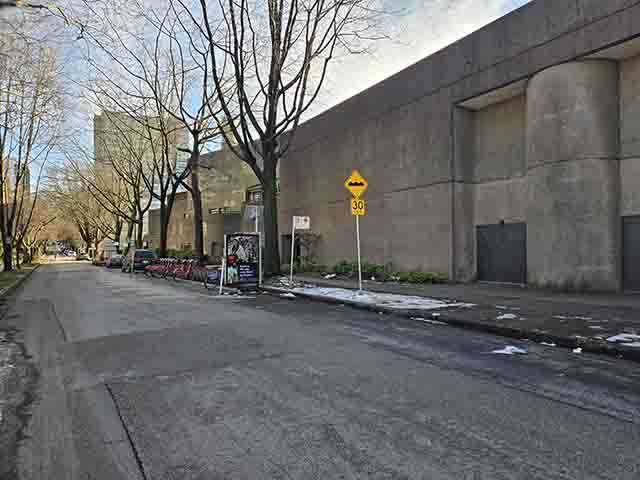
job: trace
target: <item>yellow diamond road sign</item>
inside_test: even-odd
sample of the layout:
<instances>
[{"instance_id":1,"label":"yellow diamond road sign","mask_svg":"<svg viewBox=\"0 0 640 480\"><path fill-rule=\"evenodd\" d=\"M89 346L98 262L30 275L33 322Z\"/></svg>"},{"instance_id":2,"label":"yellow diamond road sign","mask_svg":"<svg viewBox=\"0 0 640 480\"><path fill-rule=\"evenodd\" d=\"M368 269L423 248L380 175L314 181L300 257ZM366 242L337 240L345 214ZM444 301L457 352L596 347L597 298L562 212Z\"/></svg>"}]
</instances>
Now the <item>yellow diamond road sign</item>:
<instances>
[{"instance_id":1,"label":"yellow diamond road sign","mask_svg":"<svg viewBox=\"0 0 640 480\"><path fill-rule=\"evenodd\" d=\"M349 178L345 182L345 186L351 193L355 198L359 198L364 192L368 186L368 182L360 174L357 170L354 170Z\"/></svg>"}]
</instances>

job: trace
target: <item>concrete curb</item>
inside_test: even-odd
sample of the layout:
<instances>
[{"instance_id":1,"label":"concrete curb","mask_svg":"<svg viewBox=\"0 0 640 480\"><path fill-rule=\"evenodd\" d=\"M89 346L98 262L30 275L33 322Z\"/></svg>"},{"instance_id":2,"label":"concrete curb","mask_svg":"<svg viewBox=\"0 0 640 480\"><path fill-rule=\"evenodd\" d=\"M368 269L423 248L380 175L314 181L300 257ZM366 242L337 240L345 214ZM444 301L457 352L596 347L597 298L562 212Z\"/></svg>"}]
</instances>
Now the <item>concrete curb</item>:
<instances>
[{"instance_id":1,"label":"concrete curb","mask_svg":"<svg viewBox=\"0 0 640 480\"><path fill-rule=\"evenodd\" d=\"M455 312L441 309L436 320L452 326L505 337L521 340L525 339L537 342L555 343L558 347L564 347L569 349L582 348L583 352L603 354L640 362L640 348L633 348L625 347L621 344L608 342L602 340L561 336L524 329L500 325L479 321L472 321L456 317ZM292 293L298 297L329 304L348 305L355 308L376 312L380 312L402 318L422 317L429 316L430 312L422 310L400 309L378 306L351 300L340 300L320 295L297 292L282 288L263 286L262 290L279 295L287 293ZM420 324L414 320L413 324Z\"/></svg>"},{"instance_id":2,"label":"concrete curb","mask_svg":"<svg viewBox=\"0 0 640 480\"><path fill-rule=\"evenodd\" d=\"M0 293L0 298L5 299L12 295L29 279L34 272L40 268L42 264L37 264L32 270L23 276L18 279L15 283L1 292Z\"/></svg>"}]
</instances>

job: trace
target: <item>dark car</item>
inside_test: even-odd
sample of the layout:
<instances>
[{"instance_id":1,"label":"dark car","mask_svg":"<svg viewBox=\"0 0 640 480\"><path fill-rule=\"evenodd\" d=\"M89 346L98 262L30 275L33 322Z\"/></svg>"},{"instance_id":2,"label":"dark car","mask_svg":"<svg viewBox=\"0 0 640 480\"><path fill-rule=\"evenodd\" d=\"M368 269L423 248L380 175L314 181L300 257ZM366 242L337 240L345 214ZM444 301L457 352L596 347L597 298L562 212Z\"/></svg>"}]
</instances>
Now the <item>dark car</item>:
<instances>
[{"instance_id":1,"label":"dark car","mask_svg":"<svg viewBox=\"0 0 640 480\"><path fill-rule=\"evenodd\" d=\"M131 269L131 261L133 258L133 271L145 271L146 267L152 264L155 259L156 259L156 255L153 251L144 249L137 249L132 251L125 257L123 258L122 269L123 272L130 271Z\"/></svg>"},{"instance_id":2,"label":"dark car","mask_svg":"<svg viewBox=\"0 0 640 480\"><path fill-rule=\"evenodd\" d=\"M108 268L121 268L123 265L123 261L124 257L121 255L113 255L107 259L105 266Z\"/></svg>"}]
</instances>

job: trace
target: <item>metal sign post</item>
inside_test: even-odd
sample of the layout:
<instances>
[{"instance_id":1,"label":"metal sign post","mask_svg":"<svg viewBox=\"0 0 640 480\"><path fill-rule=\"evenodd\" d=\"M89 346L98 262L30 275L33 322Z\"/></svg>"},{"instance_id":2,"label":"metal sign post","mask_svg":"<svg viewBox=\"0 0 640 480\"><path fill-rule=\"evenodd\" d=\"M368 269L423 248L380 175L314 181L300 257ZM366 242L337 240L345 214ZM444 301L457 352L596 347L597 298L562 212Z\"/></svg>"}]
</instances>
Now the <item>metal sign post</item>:
<instances>
[{"instance_id":1,"label":"metal sign post","mask_svg":"<svg viewBox=\"0 0 640 480\"><path fill-rule=\"evenodd\" d=\"M362 276L361 261L360 238L359 219L359 215L355 215L356 221L356 225L357 247L358 266L359 288L360 293L362 290Z\"/></svg>"},{"instance_id":2,"label":"metal sign post","mask_svg":"<svg viewBox=\"0 0 640 480\"><path fill-rule=\"evenodd\" d=\"M292 222L292 226L291 247L290 268L290 283L292 286L293 282L293 274L294 256L295 234L295 218L294 216L294 221Z\"/></svg>"},{"instance_id":3,"label":"metal sign post","mask_svg":"<svg viewBox=\"0 0 640 480\"><path fill-rule=\"evenodd\" d=\"M223 254L222 261L220 277L219 294L221 296L223 292L223 288L225 272L226 266L225 257Z\"/></svg>"},{"instance_id":4,"label":"metal sign post","mask_svg":"<svg viewBox=\"0 0 640 480\"><path fill-rule=\"evenodd\" d=\"M293 284L293 267L294 263L295 231L296 229L301 230L310 230L310 217L306 216L293 216L292 221L292 230L291 247L290 270L290 284Z\"/></svg>"},{"instance_id":5,"label":"metal sign post","mask_svg":"<svg viewBox=\"0 0 640 480\"><path fill-rule=\"evenodd\" d=\"M223 287L225 278L226 268L226 255L227 237L228 236L224 235L223 250L221 270L220 279L219 295L222 295L223 291Z\"/></svg>"},{"instance_id":6,"label":"metal sign post","mask_svg":"<svg viewBox=\"0 0 640 480\"><path fill-rule=\"evenodd\" d=\"M368 181L355 169L350 176L344 183L345 187L352 193L353 197L351 201L351 212L354 217L355 215L356 225L357 258L358 264L358 278L359 292L362 292L362 279L361 256L359 217L365 215L365 209L366 205L364 200L360 199L360 197L368 187Z\"/></svg>"},{"instance_id":7,"label":"metal sign post","mask_svg":"<svg viewBox=\"0 0 640 480\"><path fill-rule=\"evenodd\" d=\"M262 256L263 258L262 251L262 236L259 232L259 266L258 285L262 287L263 279L263 263Z\"/></svg>"}]
</instances>

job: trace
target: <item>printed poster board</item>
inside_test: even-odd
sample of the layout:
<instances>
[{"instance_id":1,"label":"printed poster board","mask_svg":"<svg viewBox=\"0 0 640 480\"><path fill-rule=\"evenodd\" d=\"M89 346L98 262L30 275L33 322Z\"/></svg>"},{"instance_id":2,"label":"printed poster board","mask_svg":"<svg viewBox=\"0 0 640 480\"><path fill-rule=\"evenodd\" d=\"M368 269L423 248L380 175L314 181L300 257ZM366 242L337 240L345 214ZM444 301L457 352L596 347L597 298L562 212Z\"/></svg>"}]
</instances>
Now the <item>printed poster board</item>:
<instances>
[{"instance_id":1,"label":"printed poster board","mask_svg":"<svg viewBox=\"0 0 640 480\"><path fill-rule=\"evenodd\" d=\"M230 285L255 284L259 283L260 239L258 234L239 233L225 235L225 257L226 261L225 270L225 284Z\"/></svg>"}]
</instances>

